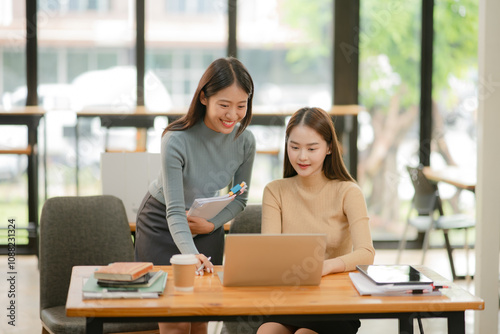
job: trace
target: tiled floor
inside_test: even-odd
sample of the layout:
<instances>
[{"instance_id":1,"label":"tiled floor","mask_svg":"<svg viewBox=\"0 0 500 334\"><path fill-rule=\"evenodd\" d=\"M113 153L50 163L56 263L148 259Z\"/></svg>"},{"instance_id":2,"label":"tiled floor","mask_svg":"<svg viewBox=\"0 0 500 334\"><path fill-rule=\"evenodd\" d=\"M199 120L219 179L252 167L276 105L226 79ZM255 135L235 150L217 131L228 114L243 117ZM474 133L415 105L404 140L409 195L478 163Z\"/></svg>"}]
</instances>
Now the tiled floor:
<instances>
[{"instance_id":1,"label":"tiled floor","mask_svg":"<svg viewBox=\"0 0 500 334\"><path fill-rule=\"evenodd\" d=\"M33 256L17 256L16 261L17 273L16 298L16 312L15 327L8 324L7 311L8 301L13 299L7 298L9 288L7 280L7 256L0 256L0 280L0 309L4 311L0 312L0 333L7 334L26 334L41 333L41 327L39 317L39 276L37 258ZM388 334L397 332L397 320L363 320L358 334ZM446 278L452 278L445 252L441 250L429 250L425 264ZM442 319L424 319L423 323L425 334L440 334L446 332L446 321ZM387 250L378 250L376 257L376 263L395 263L396 251ZM401 262L413 264L418 264L420 260L420 251L405 251ZM467 334L473 334L474 311L466 311L466 328ZM465 262L459 260L464 258L457 251L456 264L457 268L464 268ZM210 333L216 334L220 329L217 323L210 323ZM467 289L473 292L473 284L465 281L458 281ZM470 268L474 268L472 251ZM418 326L414 332L418 334Z\"/></svg>"}]
</instances>

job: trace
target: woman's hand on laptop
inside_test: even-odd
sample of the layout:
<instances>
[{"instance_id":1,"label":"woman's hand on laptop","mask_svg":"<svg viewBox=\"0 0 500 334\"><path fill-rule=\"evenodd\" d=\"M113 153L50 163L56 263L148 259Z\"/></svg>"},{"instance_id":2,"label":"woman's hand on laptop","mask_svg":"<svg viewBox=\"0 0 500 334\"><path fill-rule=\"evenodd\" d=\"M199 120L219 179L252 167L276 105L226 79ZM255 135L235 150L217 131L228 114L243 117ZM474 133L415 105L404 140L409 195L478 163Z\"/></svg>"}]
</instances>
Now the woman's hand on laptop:
<instances>
[{"instance_id":1,"label":"woman's hand on laptop","mask_svg":"<svg viewBox=\"0 0 500 334\"><path fill-rule=\"evenodd\" d=\"M213 273L214 271L214 267L212 263L210 261L211 257L207 258L205 255L201 254L197 254L196 257L198 260L197 268L196 273L198 275L203 275L205 271L209 273Z\"/></svg>"}]
</instances>

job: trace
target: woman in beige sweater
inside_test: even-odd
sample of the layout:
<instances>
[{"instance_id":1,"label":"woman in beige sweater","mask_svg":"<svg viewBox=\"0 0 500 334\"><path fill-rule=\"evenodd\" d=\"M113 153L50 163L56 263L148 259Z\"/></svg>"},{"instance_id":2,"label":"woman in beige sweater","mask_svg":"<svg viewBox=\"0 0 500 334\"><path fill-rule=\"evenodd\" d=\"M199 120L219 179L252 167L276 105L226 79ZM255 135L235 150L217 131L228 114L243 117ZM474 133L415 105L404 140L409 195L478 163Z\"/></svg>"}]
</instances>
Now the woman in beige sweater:
<instances>
[{"instance_id":1,"label":"woman in beige sweater","mask_svg":"<svg viewBox=\"0 0 500 334\"><path fill-rule=\"evenodd\" d=\"M284 163L284 178L270 182L264 190L263 202L262 233L266 234L315 233L327 234L327 245L322 275L355 270L357 264L372 264L375 252L371 237L365 200L361 190L350 175L344 164L331 118L326 112L318 108L302 108L293 115L287 126ZM257 334L278 333L356 333L360 325L359 320L349 321L276 323L267 321L258 330Z\"/></svg>"}]
</instances>

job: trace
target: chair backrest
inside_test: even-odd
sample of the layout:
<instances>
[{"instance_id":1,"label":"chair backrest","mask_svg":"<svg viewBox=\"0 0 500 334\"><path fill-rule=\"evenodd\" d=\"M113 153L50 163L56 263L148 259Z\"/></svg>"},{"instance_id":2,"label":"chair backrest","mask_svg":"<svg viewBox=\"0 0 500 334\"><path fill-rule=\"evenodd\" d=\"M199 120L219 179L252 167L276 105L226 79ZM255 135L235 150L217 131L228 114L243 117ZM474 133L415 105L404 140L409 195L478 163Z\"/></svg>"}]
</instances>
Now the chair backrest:
<instances>
[{"instance_id":1,"label":"chair backrest","mask_svg":"<svg viewBox=\"0 0 500 334\"><path fill-rule=\"evenodd\" d=\"M40 251L39 255L40 277L40 311L46 308L65 304L70 280L72 267L76 265L105 265L112 262L121 261L134 261L134 250L129 226L124 206L121 200L113 196L107 195L103 196L75 197L56 197L48 199L43 206L40 221Z\"/></svg>"},{"instance_id":2,"label":"chair backrest","mask_svg":"<svg viewBox=\"0 0 500 334\"><path fill-rule=\"evenodd\" d=\"M443 214L442 210L442 206L437 185L433 183L428 180L423 172L423 166L413 167L407 166L411 181L413 185L415 192L412 203L413 203L413 208L416 209L419 215L431 215L435 210L439 211L441 215Z\"/></svg>"},{"instance_id":3,"label":"chair backrest","mask_svg":"<svg viewBox=\"0 0 500 334\"><path fill-rule=\"evenodd\" d=\"M262 204L248 204L244 210L238 216L237 215L231 224L229 231L229 233L261 233L261 226L262 208Z\"/></svg>"}]
</instances>

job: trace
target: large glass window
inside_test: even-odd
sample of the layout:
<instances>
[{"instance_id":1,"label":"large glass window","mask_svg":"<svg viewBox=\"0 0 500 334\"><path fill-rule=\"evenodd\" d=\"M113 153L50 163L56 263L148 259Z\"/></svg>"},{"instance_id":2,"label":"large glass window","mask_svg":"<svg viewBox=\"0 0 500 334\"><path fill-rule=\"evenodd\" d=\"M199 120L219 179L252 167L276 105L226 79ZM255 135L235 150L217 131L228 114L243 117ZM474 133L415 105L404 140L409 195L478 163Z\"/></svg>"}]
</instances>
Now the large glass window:
<instances>
[{"instance_id":1,"label":"large glass window","mask_svg":"<svg viewBox=\"0 0 500 334\"><path fill-rule=\"evenodd\" d=\"M75 141L76 112L82 109L97 108L105 113L117 109L130 109L136 106L135 33L135 1L85 0L57 1L40 0L38 10L38 50L39 104L47 110L45 118L47 131L46 142L47 170L42 174L47 181L47 197L76 194L75 169L76 156ZM79 195L100 193L100 155L104 148L105 130L100 127L99 119L82 118L80 122L79 169ZM121 137L117 140L124 139L125 149L135 139L135 135ZM115 133L111 130L111 137Z\"/></svg>"},{"instance_id":2,"label":"large glass window","mask_svg":"<svg viewBox=\"0 0 500 334\"><path fill-rule=\"evenodd\" d=\"M183 110L187 109L200 78L207 66L215 59L226 55L227 33L227 7L224 2L191 0L187 1L157 1L146 1L146 72L150 71L158 78L168 91L171 101L171 105L166 101L158 107L165 111L171 108ZM145 82L145 92L152 88Z\"/></svg>"},{"instance_id":3,"label":"large glass window","mask_svg":"<svg viewBox=\"0 0 500 334\"><path fill-rule=\"evenodd\" d=\"M11 0L0 2L0 106L7 109L11 108L17 98L16 95L16 89L26 85L26 69L25 60L26 30L25 7L24 2L15 2Z\"/></svg>"},{"instance_id":4,"label":"large glass window","mask_svg":"<svg viewBox=\"0 0 500 334\"><path fill-rule=\"evenodd\" d=\"M359 116L360 128L358 143L360 154L358 178L367 198L368 207L372 220L374 239L383 240L399 240L413 192L406 166L415 166L419 164L419 144L420 50L421 0L403 2L397 1L361 1L360 59L360 101L368 110ZM476 158L475 116L477 109L478 88L477 67L477 31L478 5L476 1L435 0L434 15L433 99L432 121L431 167L439 169L448 166L459 166L468 173L475 174ZM445 211L467 211L472 214L474 208L474 194L470 192L457 192L456 188L439 183L440 193L445 200ZM441 242L440 237L434 236L430 242Z\"/></svg>"},{"instance_id":5,"label":"large glass window","mask_svg":"<svg viewBox=\"0 0 500 334\"><path fill-rule=\"evenodd\" d=\"M275 109L289 109L293 110L308 105L314 105L328 110L331 106L332 60L332 0L317 0L305 2L298 0L272 1L260 0L249 2L238 2L238 53L239 57L252 73L256 87L256 104Z\"/></svg>"},{"instance_id":6,"label":"large glass window","mask_svg":"<svg viewBox=\"0 0 500 334\"><path fill-rule=\"evenodd\" d=\"M19 102L25 105L26 97L26 36L25 1L8 0L0 2L0 110L10 110ZM0 203L0 227L7 227L9 218L14 218L19 228L27 225L28 219L27 196L27 159L26 155L6 154L0 154ZM26 126L6 125L0 124L0 149L4 150L24 148L27 146L27 130ZM24 244L28 241L23 231L19 230L17 244ZM7 231L0 231L0 245L7 245Z\"/></svg>"},{"instance_id":7,"label":"large glass window","mask_svg":"<svg viewBox=\"0 0 500 334\"><path fill-rule=\"evenodd\" d=\"M360 128L358 140L359 155L358 180L366 197L371 223L373 238L380 240L398 240L402 234L403 223L409 207L409 201L414 193L405 166L418 164L419 136L420 60L421 13L421 0L402 1L394 0L389 1L366 0L361 2L360 15L360 42L359 101L367 110L359 115L359 124Z\"/></svg>"},{"instance_id":8,"label":"large glass window","mask_svg":"<svg viewBox=\"0 0 500 334\"><path fill-rule=\"evenodd\" d=\"M463 175L464 179L476 175L477 152L476 131L476 117L479 98L484 98L491 86L491 78L478 78L477 58L478 14L478 1L468 0L455 1L449 0L437 0L435 4L434 24L435 32L434 51L435 49L433 81L434 86L433 93L434 108L433 113L433 140L431 146L431 168L440 169L451 167L456 170L457 175ZM475 194L468 191L458 191L454 186L439 182L440 194L445 200L445 209L448 213L459 212L474 215L475 207Z\"/></svg>"}]
</instances>

